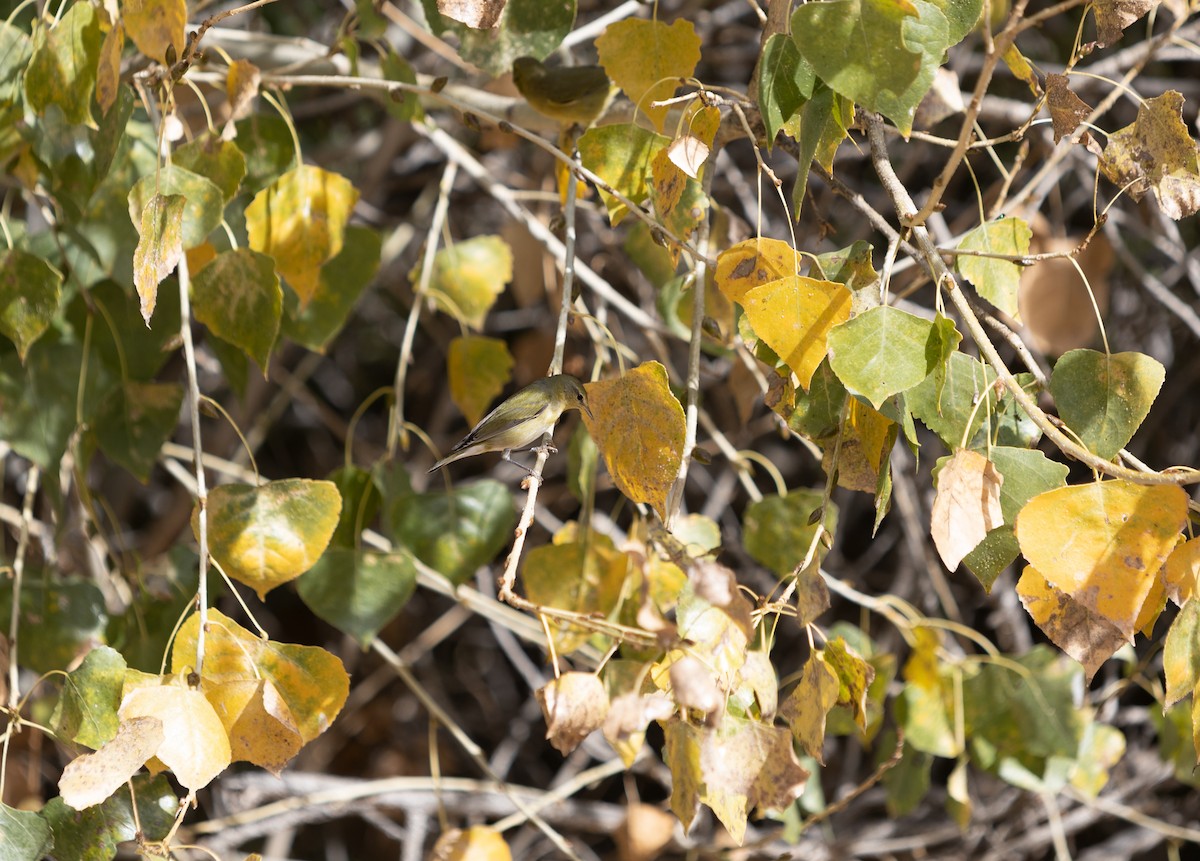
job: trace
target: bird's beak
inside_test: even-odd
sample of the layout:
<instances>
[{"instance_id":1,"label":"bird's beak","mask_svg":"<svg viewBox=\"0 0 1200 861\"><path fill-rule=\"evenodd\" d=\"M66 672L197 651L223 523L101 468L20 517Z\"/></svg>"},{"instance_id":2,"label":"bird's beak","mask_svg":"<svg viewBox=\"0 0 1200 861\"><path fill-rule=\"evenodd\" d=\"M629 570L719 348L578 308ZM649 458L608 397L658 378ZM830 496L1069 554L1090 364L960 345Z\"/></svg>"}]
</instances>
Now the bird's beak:
<instances>
[{"instance_id":1,"label":"bird's beak","mask_svg":"<svg viewBox=\"0 0 1200 861\"><path fill-rule=\"evenodd\" d=\"M587 416L594 421L594 417L586 400L581 404L581 410L586 413Z\"/></svg>"}]
</instances>

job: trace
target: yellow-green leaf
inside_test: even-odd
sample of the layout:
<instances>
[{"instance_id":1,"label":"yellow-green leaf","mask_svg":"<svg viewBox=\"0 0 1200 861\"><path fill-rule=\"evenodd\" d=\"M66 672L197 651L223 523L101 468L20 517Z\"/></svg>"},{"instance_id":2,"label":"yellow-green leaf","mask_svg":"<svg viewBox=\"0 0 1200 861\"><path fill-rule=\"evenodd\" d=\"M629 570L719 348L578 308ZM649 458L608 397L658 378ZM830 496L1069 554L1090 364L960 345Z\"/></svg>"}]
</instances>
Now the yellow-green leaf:
<instances>
[{"instance_id":1,"label":"yellow-green leaf","mask_svg":"<svg viewBox=\"0 0 1200 861\"><path fill-rule=\"evenodd\" d=\"M257 362L266 378L271 351L277 339L282 313L283 293L271 258L246 248L238 248L219 255L195 274L192 285L195 317L218 337L242 350Z\"/></svg>"},{"instance_id":2,"label":"yellow-green leaf","mask_svg":"<svg viewBox=\"0 0 1200 861\"><path fill-rule=\"evenodd\" d=\"M185 44L185 26L187 22L186 0L123 0L121 7L122 20L129 36L143 54L157 62L170 63L182 57Z\"/></svg>"},{"instance_id":3,"label":"yellow-green leaf","mask_svg":"<svg viewBox=\"0 0 1200 861\"><path fill-rule=\"evenodd\" d=\"M20 358L23 363L30 347L45 333L58 309L61 298L62 276L44 259L15 248L0 253L0 333L15 343Z\"/></svg>"},{"instance_id":4,"label":"yellow-green leaf","mask_svg":"<svg viewBox=\"0 0 1200 861\"><path fill-rule=\"evenodd\" d=\"M36 28L33 37L33 52L24 75L26 101L36 114L42 116L51 104L57 105L68 122L98 128L91 114L91 105L103 36L95 7L90 2L77 2L72 5L53 27L43 24Z\"/></svg>"},{"instance_id":5,"label":"yellow-green leaf","mask_svg":"<svg viewBox=\"0 0 1200 861\"><path fill-rule=\"evenodd\" d=\"M505 342L499 339L481 336L466 335L455 338L448 347L447 368L451 397L472 427L479 422L492 402L502 391L511 378L513 359Z\"/></svg>"},{"instance_id":6,"label":"yellow-green leaf","mask_svg":"<svg viewBox=\"0 0 1200 861\"><path fill-rule=\"evenodd\" d=\"M1163 707L1169 707L1192 692L1200 682L1200 602L1194 599L1186 602L1173 622L1167 634L1164 648L1163 661L1166 690Z\"/></svg>"},{"instance_id":7,"label":"yellow-green leaf","mask_svg":"<svg viewBox=\"0 0 1200 861\"><path fill-rule=\"evenodd\" d=\"M342 500L333 482L289 479L271 482L258 487L247 485L220 485L210 492L207 505L210 552L230 577L253 588L261 598L274 587L298 577L311 567L324 551L337 525ZM193 531L197 529L198 507L192 515Z\"/></svg>"},{"instance_id":8,"label":"yellow-green leaf","mask_svg":"<svg viewBox=\"0 0 1200 861\"><path fill-rule=\"evenodd\" d=\"M670 139L632 124L610 124L591 128L579 139L578 147L582 164L618 192L635 204L641 203L649 194L648 180L653 159L661 149L669 145ZM601 198L604 202L612 225L616 227L628 214L627 205L600 189Z\"/></svg>"},{"instance_id":9,"label":"yellow-green leaf","mask_svg":"<svg viewBox=\"0 0 1200 861\"><path fill-rule=\"evenodd\" d=\"M1064 354L1056 363L1050 382L1050 390L1055 399L1060 416L1090 450L1105 459L1111 459L1127 444L1146 417L1165 380L1165 367L1155 359L1138 351L1109 354L1080 348Z\"/></svg>"},{"instance_id":10,"label":"yellow-green leaf","mask_svg":"<svg viewBox=\"0 0 1200 861\"><path fill-rule=\"evenodd\" d=\"M960 273L974 285L980 296L1014 319L1020 320L1017 297L1022 267L1012 261L966 254L957 256L957 267ZM1028 253L1032 231L1024 220L1014 217L1006 217L981 225L966 234L959 244L959 250L1021 256Z\"/></svg>"},{"instance_id":11,"label":"yellow-green leaf","mask_svg":"<svg viewBox=\"0 0 1200 861\"><path fill-rule=\"evenodd\" d=\"M660 21L629 18L610 25L595 42L600 61L610 79L623 90L636 107L649 118L657 130L662 132L669 106L653 106L653 102L670 98L681 84L680 78L692 77L700 58L700 39L690 21L679 19L668 25Z\"/></svg>"},{"instance_id":12,"label":"yellow-green leaf","mask_svg":"<svg viewBox=\"0 0 1200 861\"><path fill-rule=\"evenodd\" d=\"M685 433L685 419L682 406L670 390L665 368L657 362L646 362L617 379L586 384L586 390L594 419L584 419L618 489L633 501L651 504L662 518L666 516L668 494L679 470Z\"/></svg>"},{"instance_id":13,"label":"yellow-green leaf","mask_svg":"<svg viewBox=\"0 0 1200 861\"><path fill-rule=\"evenodd\" d=\"M800 681L780 707L780 715L787 724L796 740L808 755L824 765L823 745L827 715L838 701L839 681L837 676L824 660L819 652L813 652L803 668Z\"/></svg>"},{"instance_id":14,"label":"yellow-green leaf","mask_svg":"<svg viewBox=\"0 0 1200 861\"><path fill-rule=\"evenodd\" d=\"M501 237L488 235L476 237L442 249L435 256L430 284L436 304L442 310L452 315L461 322L477 330L483 327L486 315L512 278L513 272L513 258L511 248Z\"/></svg>"},{"instance_id":15,"label":"yellow-green leaf","mask_svg":"<svg viewBox=\"0 0 1200 861\"><path fill-rule=\"evenodd\" d=\"M257 194L245 211L250 248L274 257L276 270L296 292L304 308L317 289L322 265L341 251L347 222L359 195L349 179L312 165L303 165L286 173Z\"/></svg>"}]
</instances>

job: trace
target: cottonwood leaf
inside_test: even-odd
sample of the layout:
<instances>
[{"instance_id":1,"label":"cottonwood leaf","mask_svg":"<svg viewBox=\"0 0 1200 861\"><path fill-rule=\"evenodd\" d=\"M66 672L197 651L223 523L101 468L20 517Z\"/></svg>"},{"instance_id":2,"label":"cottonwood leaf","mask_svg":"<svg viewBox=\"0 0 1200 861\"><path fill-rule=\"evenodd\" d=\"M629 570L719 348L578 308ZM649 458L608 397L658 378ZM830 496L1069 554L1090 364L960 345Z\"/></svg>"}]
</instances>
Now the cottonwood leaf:
<instances>
[{"instance_id":1,"label":"cottonwood leaf","mask_svg":"<svg viewBox=\"0 0 1200 861\"><path fill-rule=\"evenodd\" d=\"M301 575L313 565L325 550L337 525L341 506L341 498L332 482L295 479L267 482L259 487L247 485L222 485L210 490L207 507L209 547L213 557L232 578L253 588L261 599L272 589ZM192 514L193 531L198 530L198 507Z\"/></svg>"},{"instance_id":2,"label":"cottonwood leaf","mask_svg":"<svg viewBox=\"0 0 1200 861\"><path fill-rule=\"evenodd\" d=\"M310 742L327 729L342 709L349 691L349 678L341 661L325 650L317 647L275 642L257 637L217 610L209 609L201 689L211 702L218 704L226 697L240 698L245 694L241 686L246 682L269 681L279 696L274 718L281 727L294 726L304 743ZM172 672L188 672L194 665L200 614L192 614L181 627L172 652ZM253 739L233 739L239 750L254 749ZM263 707L271 705L264 690Z\"/></svg>"},{"instance_id":3,"label":"cottonwood leaf","mask_svg":"<svg viewBox=\"0 0 1200 861\"><path fill-rule=\"evenodd\" d=\"M59 308L63 278L45 259L11 247L0 254L0 333L14 342L22 363L27 356L29 349L48 329Z\"/></svg>"},{"instance_id":4,"label":"cottonwood leaf","mask_svg":"<svg viewBox=\"0 0 1200 861\"><path fill-rule=\"evenodd\" d=\"M1054 144L1058 144L1062 138L1071 135L1092 112L1092 108L1071 90L1068 85L1068 79L1066 75L1052 73L1046 76L1046 89L1047 105L1052 120Z\"/></svg>"},{"instance_id":5,"label":"cottonwood leaf","mask_svg":"<svg viewBox=\"0 0 1200 861\"><path fill-rule=\"evenodd\" d=\"M506 0L437 0L437 9L440 14L474 29L489 29L496 25L506 5Z\"/></svg>"},{"instance_id":6,"label":"cottonwood leaf","mask_svg":"<svg viewBox=\"0 0 1200 861\"><path fill-rule=\"evenodd\" d=\"M207 178L221 190L224 199L227 203L236 195L247 172L246 157L233 141L226 140L215 133L209 132L178 147L172 152L172 163Z\"/></svg>"},{"instance_id":7,"label":"cottonwood leaf","mask_svg":"<svg viewBox=\"0 0 1200 861\"><path fill-rule=\"evenodd\" d=\"M604 724L609 708L608 696L601 681L594 673L568 672L554 679L535 692L547 726L546 737L554 748L565 756L575 749L589 734Z\"/></svg>"},{"instance_id":8,"label":"cottonwood leaf","mask_svg":"<svg viewBox=\"0 0 1200 861\"><path fill-rule=\"evenodd\" d=\"M504 340L482 336L462 335L450 342L447 358L447 372L451 397L470 425L474 426L483 418L489 406L503 390L510 380L514 360Z\"/></svg>"},{"instance_id":9,"label":"cottonwood leaf","mask_svg":"<svg viewBox=\"0 0 1200 861\"><path fill-rule=\"evenodd\" d=\"M582 164L615 190L636 204L645 200L649 193L649 179L651 164L659 151L670 144L670 139L633 124L610 124L589 128L577 142ZM604 203L612 225L617 226L629 213L625 204L600 188L600 195Z\"/></svg>"},{"instance_id":10,"label":"cottonwood leaf","mask_svg":"<svg viewBox=\"0 0 1200 861\"><path fill-rule=\"evenodd\" d=\"M875 677L875 669L865 660L840 636L828 641L822 654L829 668L833 670L839 681L838 704L849 706L855 722L861 730L866 729L868 689Z\"/></svg>"},{"instance_id":11,"label":"cottonwood leaf","mask_svg":"<svg viewBox=\"0 0 1200 861\"><path fill-rule=\"evenodd\" d=\"M640 753L644 742L646 730L650 722L665 720L675 712L675 704L663 693L642 694L634 692L627 692L613 697L603 725L603 733L605 738L622 759L627 767L631 767Z\"/></svg>"},{"instance_id":12,"label":"cottonwood leaf","mask_svg":"<svg viewBox=\"0 0 1200 861\"><path fill-rule=\"evenodd\" d=\"M496 78L508 72L516 58L524 56L544 58L561 45L575 22L577 0L508 0L495 27L488 29L474 29L439 15L433 0L422 0L427 20L437 36L447 29L457 35L460 41L459 54L463 59L483 69Z\"/></svg>"},{"instance_id":13,"label":"cottonwood leaf","mask_svg":"<svg viewBox=\"0 0 1200 861\"><path fill-rule=\"evenodd\" d=\"M439 250L435 256L430 284L435 301L439 308L474 329L482 329L488 311L513 277L513 258L510 245L498 236L479 236Z\"/></svg>"},{"instance_id":14,"label":"cottonwood leaf","mask_svg":"<svg viewBox=\"0 0 1200 861\"><path fill-rule=\"evenodd\" d=\"M951 571L956 570L962 559L981 542L990 531L1003 523L1000 499L1003 477L989 460L977 452L962 450L955 453L942 467L937 479L937 492L931 510L932 538L944 565Z\"/></svg>"},{"instance_id":15,"label":"cottonwood leaf","mask_svg":"<svg viewBox=\"0 0 1200 861\"><path fill-rule=\"evenodd\" d=\"M1161 570L1161 574L1167 595L1172 601L1181 606L1197 594L1200 581L1200 538L1193 538L1179 544L1168 557Z\"/></svg>"},{"instance_id":16,"label":"cottonwood leaf","mask_svg":"<svg viewBox=\"0 0 1200 861\"><path fill-rule=\"evenodd\" d=\"M1160 0L1097 0L1095 8L1097 31L1097 44L1102 48L1120 39L1124 29L1144 16L1160 2Z\"/></svg>"},{"instance_id":17,"label":"cottonwood leaf","mask_svg":"<svg viewBox=\"0 0 1200 861\"><path fill-rule=\"evenodd\" d=\"M121 7L122 22L131 39L142 53L155 61L168 64L182 58L185 45L185 27L187 23L187 10L185 0L123 0Z\"/></svg>"},{"instance_id":18,"label":"cottonwood leaf","mask_svg":"<svg viewBox=\"0 0 1200 861\"><path fill-rule=\"evenodd\" d=\"M161 721L162 741L153 753L169 769L186 789L197 790L209 784L231 761L229 738L214 708L200 691L180 686L173 680L166 684L136 687L124 696L119 713L122 723L141 717L152 717Z\"/></svg>"},{"instance_id":19,"label":"cottonwood leaf","mask_svg":"<svg viewBox=\"0 0 1200 861\"><path fill-rule=\"evenodd\" d=\"M44 116L49 105L58 105L68 123L85 125L93 129L98 128L91 114L91 105L103 35L97 10L91 3L74 3L52 27L42 22L33 33L32 52L24 74L25 95L28 106L39 116Z\"/></svg>"},{"instance_id":20,"label":"cottonwood leaf","mask_svg":"<svg viewBox=\"0 0 1200 861\"><path fill-rule=\"evenodd\" d=\"M148 327L156 305L158 285L174 270L183 254L183 238L182 234L183 216L186 199L180 195L167 195L155 194L146 204L141 213L139 223L139 241L134 253L134 282L141 301L142 316Z\"/></svg>"},{"instance_id":21,"label":"cottonwood leaf","mask_svg":"<svg viewBox=\"0 0 1200 861\"><path fill-rule=\"evenodd\" d=\"M1047 582L1113 626L1130 642L1138 629L1141 610L1159 580L1157 574L1173 547L1187 517L1187 493L1178 486L1142 486L1121 479L1060 488L1031 498L1016 519L1016 533L1023 555Z\"/></svg>"},{"instance_id":22,"label":"cottonwood leaf","mask_svg":"<svg viewBox=\"0 0 1200 861\"><path fill-rule=\"evenodd\" d=\"M1089 682L1101 666L1130 639L1114 624L1105 617L1056 587L1032 566L1027 566L1018 581L1016 591L1020 601L1033 620L1052 642L1083 666Z\"/></svg>"},{"instance_id":23,"label":"cottonwood leaf","mask_svg":"<svg viewBox=\"0 0 1200 861\"><path fill-rule=\"evenodd\" d=\"M757 64L758 84L758 102L765 129L765 139L769 150L773 145L778 132L812 95L816 82L816 72L808 61L803 58L790 35L785 33L774 33L767 40Z\"/></svg>"},{"instance_id":24,"label":"cottonwood leaf","mask_svg":"<svg viewBox=\"0 0 1200 861\"><path fill-rule=\"evenodd\" d=\"M653 102L670 98L682 83L681 78L691 78L700 59L701 40L691 22L679 19L668 25L660 21L629 18L609 25L595 42L600 63L611 80L623 90L639 111L648 117L658 131L662 133L669 106L654 106Z\"/></svg>"},{"instance_id":25,"label":"cottonwood leaf","mask_svg":"<svg viewBox=\"0 0 1200 861\"><path fill-rule=\"evenodd\" d=\"M1111 134L1098 164L1107 178L1139 201L1148 190L1153 190L1163 212L1176 221L1200 211L1200 149L1190 136L1182 118L1183 97L1178 91L1170 90L1157 97L1146 100L1140 105L1135 122Z\"/></svg>"},{"instance_id":26,"label":"cottonwood leaf","mask_svg":"<svg viewBox=\"0 0 1200 861\"><path fill-rule=\"evenodd\" d=\"M83 810L101 803L127 782L143 765L146 761L157 754L164 740L164 724L158 717L146 716L122 720L115 735L94 753L80 755L66 766L58 784L60 795L66 804L76 810Z\"/></svg>"},{"instance_id":27,"label":"cottonwood leaf","mask_svg":"<svg viewBox=\"0 0 1200 861\"><path fill-rule=\"evenodd\" d=\"M793 13L791 31L800 53L813 67L818 77L832 89L870 110L883 110L886 101L889 117L903 128L903 111L894 98L906 91L921 71L923 54L912 49L906 37L905 20L917 20L917 8L907 0L833 0L802 5Z\"/></svg>"},{"instance_id":28,"label":"cottonwood leaf","mask_svg":"<svg viewBox=\"0 0 1200 861\"><path fill-rule=\"evenodd\" d=\"M780 716L788 726L793 736L807 754L824 766L823 752L826 718L830 710L837 704L840 684L837 674L828 666L819 652L813 652L805 663L799 682L780 706Z\"/></svg>"},{"instance_id":29,"label":"cottonwood leaf","mask_svg":"<svg viewBox=\"0 0 1200 861\"><path fill-rule=\"evenodd\" d=\"M750 290L779 279L800 274L801 257L788 243L774 239L762 237L742 241L718 254L715 279L722 293L731 301L740 302Z\"/></svg>"},{"instance_id":30,"label":"cottonwood leaf","mask_svg":"<svg viewBox=\"0 0 1200 861\"><path fill-rule=\"evenodd\" d=\"M219 226L223 217L225 200L220 188L207 178L175 165L169 164L138 180L129 191L128 199L131 222L145 235L142 225L147 207L156 196L169 197L179 196L185 199L182 221L182 246L184 250L195 248L205 242L209 234Z\"/></svg>"},{"instance_id":31,"label":"cottonwood leaf","mask_svg":"<svg viewBox=\"0 0 1200 861\"><path fill-rule=\"evenodd\" d=\"M111 392L97 411L93 423L95 436L106 455L129 471L142 482L147 482L164 443L169 439L178 424L183 395L183 387L175 383L138 382L130 380Z\"/></svg>"},{"instance_id":32,"label":"cottonwood leaf","mask_svg":"<svg viewBox=\"0 0 1200 861\"><path fill-rule=\"evenodd\" d=\"M50 824L43 811L21 810L0 802L0 834L4 835L4 847L14 861L32 861L46 856L54 845L54 840Z\"/></svg>"},{"instance_id":33,"label":"cottonwood leaf","mask_svg":"<svg viewBox=\"0 0 1200 861\"><path fill-rule=\"evenodd\" d=\"M1192 599L1184 603L1166 635L1163 657L1163 663L1166 688L1163 705L1165 710L1195 690L1200 682L1200 601Z\"/></svg>"},{"instance_id":34,"label":"cottonwood leaf","mask_svg":"<svg viewBox=\"0 0 1200 861\"><path fill-rule=\"evenodd\" d=\"M743 518L743 539L746 551L757 561L773 571L780 579L793 574L802 561L816 534L817 524L811 517L824 502L824 495L820 490L797 488L784 495L768 495L748 506ZM835 535L838 519L838 509L835 503L830 502L825 514L825 529ZM822 560L827 551L823 546L819 546L813 560Z\"/></svg>"},{"instance_id":35,"label":"cottonwood leaf","mask_svg":"<svg viewBox=\"0 0 1200 861\"><path fill-rule=\"evenodd\" d=\"M348 219L360 194L347 178L312 165L302 165L287 172L257 194L244 211L250 248L274 258L276 270L296 292L302 308L306 307L318 288L321 267L341 251Z\"/></svg>"},{"instance_id":36,"label":"cottonwood leaf","mask_svg":"<svg viewBox=\"0 0 1200 861\"><path fill-rule=\"evenodd\" d=\"M511 861L511 851L501 835L488 826L473 826L465 830L453 829L439 836L433 848L429 861Z\"/></svg>"},{"instance_id":37,"label":"cottonwood leaf","mask_svg":"<svg viewBox=\"0 0 1200 861\"><path fill-rule=\"evenodd\" d=\"M218 337L242 350L259 365L266 379L270 355L279 333L283 304L283 294L272 257L244 248L238 248L220 254L196 273L192 283L195 317Z\"/></svg>"},{"instance_id":38,"label":"cottonwood leaf","mask_svg":"<svg viewBox=\"0 0 1200 861\"><path fill-rule=\"evenodd\" d=\"M684 409L670 390L665 368L657 362L646 362L616 379L585 384L593 418L583 418L600 451L617 488L632 501L650 504L664 519L667 515L668 495L674 482L682 457L685 429Z\"/></svg>"},{"instance_id":39,"label":"cottonwood leaf","mask_svg":"<svg viewBox=\"0 0 1200 861\"><path fill-rule=\"evenodd\" d=\"M1135 352L1111 354L1081 349L1066 353L1056 363L1050 382L1050 390L1056 401L1060 416L1090 450L1106 460L1114 457L1130 440L1147 415L1165 380L1165 367L1150 356Z\"/></svg>"},{"instance_id":40,"label":"cottonwood leaf","mask_svg":"<svg viewBox=\"0 0 1200 861\"><path fill-rule=\"evenodd\" d=\"M88 653L78 667L68 673L63 683L63 691L50 721L57 737L94 749L98 748L115 735L118 727L118 713L127 663L120 653L108 646L99 646Z\"/></svg>"},{"instance_id":41,"label":"cottonwood leaf","mask_svg":"<svg viewBox=\"0 0 1200 861\"><path fill-rule=\"evenodd\" d=\"M1018 289L1020 284L1021 266L1008 260L964 254L957 257L956 265L960 273L972 283L981 297L1014 319L1020 320L1018 305ZM958 250L1022 256L1028 253L1032 231L1024 220L1014 217L1006 217L979 226L968 233L959 243Z\"/></svg>"},{"instance_id":42,"label":"cottonwood leaf","mask_svg":"<svg viewBox=\"0 0 1200 861\"><path fill-rule=\"evenodd\" d=\"M522 568L522 575L529 600L536 604L572 611L584 615L610 616L619 604L631 566L631 557L617 549L610 538L595 533L579 536L573 524L555 534L553 543L533 548L526 555ZM572 651L587 642L588 634L580 630L564 629L556 634L556 643L561 651Z\"/></svg>"},{"instance_id":43,"label":"cottonwood leaf","mask_svg":"<svg viewBox=\"0 0 1200 861\"><path fill-rule=\"evenodd\" d=\"M280 330L287 337L315 352L324 352L328 344L342 329L359 298L375 276L379 268L381 256L381 237L377 231L361 225L350 225L346 228L342 250L321 268L317 290L306 307L302 308L292 292L284 294L285 316Z\"/></svg>"},{"instance_id":44,"label":"cottonwood leaf","mask_svg":"<svg viewBox=\"0 0 1200 861\"><path fill-rule=\"evenodd\" d=\"M889 306L878 306L834 328L829 332L828 341L831 368L848 389L864 395L877 410L889 396L917 386L939 365L948 359L943 335L934 323Z\"/></svg>"},{"instance_id":45,"label":"cottonwood leaf","mask_svg":"<svg viewBox=\"0 0 1200 861\"><path fill-rule=\"evenodd\" d=\"M364 648L368 647L380 630L391 621L408 602L415 590L417 573L415 561L408 549L400 548L390 553L369 552L351 547L329 547L313 567L297 580L298 593L307 606L318 616L352 637Z\"/></svg>"}]
</instances>

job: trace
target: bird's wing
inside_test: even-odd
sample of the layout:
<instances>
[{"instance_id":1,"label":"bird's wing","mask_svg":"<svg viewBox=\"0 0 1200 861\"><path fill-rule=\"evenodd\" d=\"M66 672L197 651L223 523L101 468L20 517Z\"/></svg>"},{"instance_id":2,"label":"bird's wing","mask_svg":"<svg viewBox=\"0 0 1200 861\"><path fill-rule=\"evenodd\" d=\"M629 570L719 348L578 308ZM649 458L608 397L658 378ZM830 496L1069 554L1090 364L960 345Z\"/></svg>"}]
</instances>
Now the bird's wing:
<instances>
[{"instance_id":1,"label":"bird's wing","mask_svg":"<svg viewBox=\"0 0 1200 861\"><path fill-rule=\"evenodd\" d=\"M504 422L489 428L484 433L480 433L480 429L484 427L492 417L496 410L494 410L482 419L470 433L451 450L457 451L474 444L485 443L510 430L516 425L536 418L545 409L544 405L540 406L535 402L513 414Z\"/></svg>"}]
</instances>

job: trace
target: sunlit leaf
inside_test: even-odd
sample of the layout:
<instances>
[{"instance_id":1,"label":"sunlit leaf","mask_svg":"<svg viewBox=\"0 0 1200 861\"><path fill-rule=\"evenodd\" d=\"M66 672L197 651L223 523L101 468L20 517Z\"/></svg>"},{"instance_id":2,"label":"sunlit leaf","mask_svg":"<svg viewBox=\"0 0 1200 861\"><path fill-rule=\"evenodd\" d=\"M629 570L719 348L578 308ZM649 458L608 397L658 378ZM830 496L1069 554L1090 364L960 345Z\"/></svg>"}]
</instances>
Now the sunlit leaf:
<instances>
[{"instance_id":1,"label":"sunlit leaf","mask_svg":"<svg viewBox=\"0 0 1200 861\"><path fill-rule=\"evenodd\" d=\"M255 487L248 485L221 485L210 490L207 507L209 547L213 557L231 577L253 588L262 598L270 590L299 576L310 568L325 550L337 524L342 501L332 482L288 479ZM197 529L198 508L192 515L193 532Z\"/></svg>"},{"instance_id":2,"label":"sunlit leaf","mask_svg":"<svg viewBox=\"0 0 1200 861\"><path fill-rule=\"evenodd\" d=\"M670 144L670 139L632 124L610 124L589 128L577 142L582 164L614 189L636 204L645 200L649 193L649 178L652 161L659 151ZM617 226L629 213L625 204L601 189L600 194L605 204L612 225Z\"/></svg>"},{"instance_id":3,"label":"sunlit leaf","mask_svg":"<svg viewBox=\"0 0 1200 861\"><path fill-rule=\"evenodd\" d=\"M1200 211L1200 148L1190 136L1182 118L1183 97L1178 91L1170 90L1161 95L1141 102L1135 123L1109 134L1099 167L1109 180L1138 200L1149 190L1153 190L1163 212L1176 221Z\"/></svg>"},{"instance_id":4,"label":"sunlit leaf","mask_svg":"<svg viewBox=\"0 0 1200 861\"><path fill-rule=\"evenodd\" d=\"M878 306L834 328L828 335L830 366L849 390L863 394L877 410L888 397L918 385L940 364L948 358L940 333L934 323L889 306Z\"/></svg>"},{"instance_id":5,"label":"sunlit leaf","mask_svg":"<svg viewBox=\"0 0 1200 861\"><path fill-rule=\"evenodd\" d=\"M668 496L678 471L685 433L683 407L670 391L665 368L657 362L647 362L631 370L620 378L585 385L594 419L584 418L617 488L633 501L652 505L662 517L666 517Z\"/></svg>"},{"instance_id":6,"label":"sunlit leaf","mask_svg":"<svg viewBox=\"0 0 1200 861\"><path fill-rule=\"evenodd\" d=\"M807 753L823 765L823 747L827 714L838 701L839 678L826 663L819 652L814 652L805 663L799 682L780 706L780 715L787 724L796 740Z\"/></svg>"},{"instance_id":7,"label":"sunlit leaf","mask_svg":"<svg viewBox=\"0 0 1200 861\"><path fill-rule=\"evenodd\" d=\"M565 756L577 747L592 731L601 727L607 715L609 704L608 697L600 680L594 673L569 672L557 677L535 692L547 726L546 737L556 749Z\"/></svg>"},{"instance_id":8,"label":"sunlit leaf","mask_svg":"<svg viewBox=\"0 0 1200 861\"><path fill-rule=\"evenodd\" d=\"M962 254L957 257L957 270L974 285L980 296L1015 320L1020 320L1017 298L1022 266L1012 261L969 254ZM980 225L965 235L958 245L959 251L972 251L998 255L1021 256L1028 254L1032 230L1022 218L1006 217Z\"/></svg>"},{"instance_id":9,"label":"sunlit leaf","mask_svg":"<svg viewBox=\"0 0 1200 861\"><path fill-rule=\"evenodd\" d=\"M59 781L59 790L64 802L75 810L83 810L100 804L126 783L143 765L146 761L157 754L164 740L164 724L158 717L144 716L122 720L114 737L106 742L94 753L81 755L67 764Z\"/></svg>"},{"instance_id":10,"label":"sunlit leaf","mask_svg":"<svg viewBox=\"0 0 1200 861\"><path fill-rule=\"evenodd\" d=\"M669 25L657 20L628 18L609 25L596 42L600 62L609 76L625 93L641 113L647 116L658 131L662 132L669 106L654 106L653 102L673 97L681 78L691 77L700 58L701 41L691 22L679 18Z\"/></svg>"},{"instance_id":11,"label":"sunlit leaf","mask_svg":"<svg viewBox=\"0 0 1200 861\"><path fill-rule=\"evenodd\" d=\"M187 23L187 10L185 0L123 0L121 8L122 22L131 39L143 54L158 62L173 62L171 55L175 58L182 58L185 42L184 30Z\"/></svg>"},{"instance_id":12,"label":"sunlit leaf","mask_svg":"<svg viewBox=\"0 0 1200 861\"><path fill-rule=\"evenodd\" d=\"M486 315L512 278L513 260L511 247L500 236L479 236L442 249L436 253L431 278L434 299L440 309L475 329L482 329Z\"/></svg>"},{"instance_id":13,"label":"sunlit leaf","mask_svg":"<svg viewBox=\"0 0 1200 861\"><path fill-rule=\"evenodd\" d=\"M231 761L229 738L216 712L202 693L171 681L165 684L137 687L124 696L119 713L122 723L141 717L157 718L161 723L162 739L153 753L169 768L182 785L192 790L200 789L212 781Z\"/></svg>"},{"instance_id":14,"label":"sunlit leaf","mask_svg":"<svg viewBox=\"0 0 1200 861\"><path fill-rule=\"evenodd\" d=\"M1136 352L1110 354L1083 349L1064 354L1055 365L1049 384L1061 417L1091 451L1105 459L1111 459L1127 444L1147 415L1165 380L1165 367L1152 357Z\"/></svg>"},{"instance_id":15,"label":"sunlit leaf","mask_svg":"<svg viewBox=\"0 0 1200 861\"><path fill-rule=\"evenodd\" d=\"M1000 499L1003 477L989 460L977 452L960 449L942 467L937 479L937 492L931 510L931 535L944 565L951 571L955 570L963 558L980 543L990 531L1003 523Z\"/></svg>"}]
</instances>

